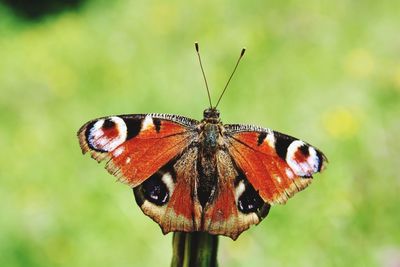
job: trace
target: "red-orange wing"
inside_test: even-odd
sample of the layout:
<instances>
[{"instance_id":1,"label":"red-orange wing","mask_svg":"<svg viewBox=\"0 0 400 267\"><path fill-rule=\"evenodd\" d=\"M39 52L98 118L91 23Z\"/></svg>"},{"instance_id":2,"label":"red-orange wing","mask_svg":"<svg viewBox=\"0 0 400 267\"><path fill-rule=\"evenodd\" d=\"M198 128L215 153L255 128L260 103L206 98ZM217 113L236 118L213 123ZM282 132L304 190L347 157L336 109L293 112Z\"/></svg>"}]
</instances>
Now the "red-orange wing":
<instances>
[{"instance_id":1,"label":"red-orange wing","mask_svg":"<svg viewBox=\"0 0 400 267\"><path fill-rule=\"evenodd\" d=\"M164 234L173 231L181 231L188 232L200 230L201 209L200 205L194 196L195 192L197 175L196 164L198 149L196 146L189 146L179 157L175 158L163 167L140 185L134 189L135 198L138 204L146 215L150 217L159 224Z\"/></svg>"},{"instance_id":2,"label":"red-orange wing","mask_svg":"<svg viewBox=\"0 0 400 267\"><path fill-rule=\"evenodd\" d=\"M215 234L228 236L234 240L244 231L254 224L258 224L269 212L270 205L262 200L247 181L242 172L234 163L232 158L226 150L218 150L216 155L218 170L218 183L215 192L215 196L210 204L205 207L202 226L202 231L206 231L212 234Z\"/></svg>"},{"instance_id":3,"label":"red-orange wing","mask_svg":"<svg viewBox=\"0 0 400 267\"><path fill-rule=\"evenodd\" d=\"M106 169L120 180L127 183L132 187L136 187L166 164L172 159L180 154L193 140L197 133L194 129L198 122L181 116L162 114L138 114L136 115L129 115L113 116L96 119L89 122L82 126L78 132L79 141L83 153L89 152L93 158L99 162L107 159Z\"/></svg>"},{"instance_id":4,"label":"red-orange wing","mask_svg":"<svg viewBox=\"0 0 400 267\"><path fill-rule=\"evenodd\" d=\"M227 147L229 152L237 166L243 171L244 175L259 194L264 201L272 204L279 203L283 204L292 196L297 192L305 188L311 183L313 174L322 171L327 163L327 159L322 152L308 144L293 137L268 129L247 125L225 125Z\"/></svg>"}]
</instances>

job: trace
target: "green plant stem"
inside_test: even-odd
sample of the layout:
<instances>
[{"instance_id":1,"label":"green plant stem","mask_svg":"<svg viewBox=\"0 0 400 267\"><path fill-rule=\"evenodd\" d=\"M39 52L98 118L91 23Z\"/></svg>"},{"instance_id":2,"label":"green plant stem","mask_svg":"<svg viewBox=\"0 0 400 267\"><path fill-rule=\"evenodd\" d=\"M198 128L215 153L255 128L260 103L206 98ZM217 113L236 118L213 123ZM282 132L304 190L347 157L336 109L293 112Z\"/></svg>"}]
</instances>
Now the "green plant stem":
<instances>
[{"instance_id":1,"label":"green plant stem","mask_svg":"<svg viewBox=\"0 0 400 267\"><path fill-rule=\"evenodd\" d=\"M218 235L211 235L205 232L194 232L190 233L178 232L173 233L173 256L172 260L171 267L217 267Z\"/></svg>"}]
</instances>

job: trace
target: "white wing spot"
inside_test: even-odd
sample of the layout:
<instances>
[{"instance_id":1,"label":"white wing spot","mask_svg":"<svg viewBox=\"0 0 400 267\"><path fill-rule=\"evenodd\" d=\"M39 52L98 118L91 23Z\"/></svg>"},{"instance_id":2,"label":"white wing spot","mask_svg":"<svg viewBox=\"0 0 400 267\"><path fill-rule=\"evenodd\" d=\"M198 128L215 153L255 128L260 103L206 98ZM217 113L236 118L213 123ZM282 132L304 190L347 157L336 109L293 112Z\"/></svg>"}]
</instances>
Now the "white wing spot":
<instances>
[{"instance_id":1,"label":"white wing spot","mask_svg":"<svg viewBox=\"0 0 400 267\"><path fill-rule=\"evenodd\" d=\"M129 164L131 160L130 156L129 158L128 156L125 161L125 164Z\"/></svg>"},{"instance_id":2,"label":"white wing spot","mask_svg":"<svg viewBox=\"0 0 400 267\"><path fill-rule=\"evenodd\" d=\"M154 123L152 117L150 115L146 115L146 116L142 123L142 130L145 130L150 128L154 126Z\"/></svg>"},{"instance_id":3,"label":"white wing spot","mask_svg":"<svg viewBox=\"0 0 400 267\"><path fill-rule=\"evenodd\" d=\"M115 150L113 153L113 156L116 157L120 156L124 151L126 149L123 147L119 147L116 149Z\"/></svg>"},{"instance_id":4,"label":"white wing spot","mask_svg":"<svg viewBox=\"0 0 400 267\"><path fill-rule=\"evenodd\" d=\"M244 192L246 188L244 182L242 181L241 180L237 186L236 185L235 192L235 198L237 204L239 198Z\"/></svg>"},{"instance_id":5,"label":"white wing spot","mask_svg":"<svg viewBox=\"0 0 400 267\"><path fill-rule=\"evenodd\" d=\"M168 172L167 172L163 174L162 178L161 178L164 183L167 187L169 191L169 195L171 196L174 190L175 186L174 182L170 173Z\"/></svg>"},{"instance_id":6,"label":"white wing spot","mask_svg":"<svg viewBox=\"0 0 400 267\"><path fill-rule=\"evenodd\" d=\"M270 147L275 148L276 139L274 134L273 132L269 132L266 137L265 142L267 142L267 143Z\"/></svg>"}]
</instances>

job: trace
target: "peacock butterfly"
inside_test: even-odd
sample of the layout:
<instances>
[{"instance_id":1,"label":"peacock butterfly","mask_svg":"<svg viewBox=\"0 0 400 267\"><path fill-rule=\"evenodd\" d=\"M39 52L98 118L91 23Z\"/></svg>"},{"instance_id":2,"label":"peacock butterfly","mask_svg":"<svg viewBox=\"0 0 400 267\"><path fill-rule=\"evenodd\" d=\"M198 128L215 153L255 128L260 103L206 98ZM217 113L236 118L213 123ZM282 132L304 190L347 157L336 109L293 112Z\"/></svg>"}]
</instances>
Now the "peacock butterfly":
<instances>
[{"instance_id":1,"label":"peacock butterfly","mask_svg":"<svg viewBox=\"0 0 400 267\"><path fill-rule=\"evenodd\" d=\"M144 213L159 224L164 234L174 231L192 232L203 231L236 239L241 233L267 216L271 205L285 203L288 199L311 183L313 174L322 171L327 163L327 159L322 152L305 142L290 136L269 129L251 125L222 124L217 107L245 51L243 49L232 73L216 105L212 104L200 57L198 43L195 47L205 81L211 107L204 110L203 119L199 121L182 116L165 114L141 114L109 116L92 120L83 125L77 133L83 154L89 152L97 162L106 161L106 169L120 180L132 187L136 201Z\"/></svg>"}]
</instances>

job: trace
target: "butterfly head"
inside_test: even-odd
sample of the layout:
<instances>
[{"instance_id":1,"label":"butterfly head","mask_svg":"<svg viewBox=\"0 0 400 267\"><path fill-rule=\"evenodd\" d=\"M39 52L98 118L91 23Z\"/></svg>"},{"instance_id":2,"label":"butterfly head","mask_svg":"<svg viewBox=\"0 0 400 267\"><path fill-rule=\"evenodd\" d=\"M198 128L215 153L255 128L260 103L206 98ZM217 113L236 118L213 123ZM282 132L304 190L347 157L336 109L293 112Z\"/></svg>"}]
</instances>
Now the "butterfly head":
<instances>
[{"instance_id":1,"label":"butterfly head","mask_svg":"<svg viewBox=\"0 0 400 267\"><path fill-rule=\"evenodd\" d=\"M213 108L206 108L208 109L204 110L203 115L204 120L211 123L219 123L220 121L220 117L219 119L220 113L217 109Z\"/></svg>"}]
</instances>

